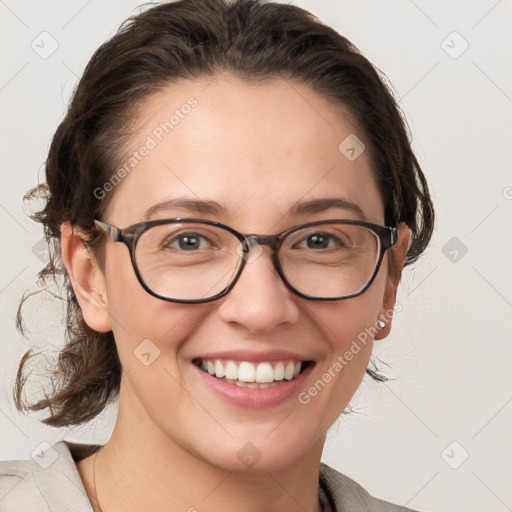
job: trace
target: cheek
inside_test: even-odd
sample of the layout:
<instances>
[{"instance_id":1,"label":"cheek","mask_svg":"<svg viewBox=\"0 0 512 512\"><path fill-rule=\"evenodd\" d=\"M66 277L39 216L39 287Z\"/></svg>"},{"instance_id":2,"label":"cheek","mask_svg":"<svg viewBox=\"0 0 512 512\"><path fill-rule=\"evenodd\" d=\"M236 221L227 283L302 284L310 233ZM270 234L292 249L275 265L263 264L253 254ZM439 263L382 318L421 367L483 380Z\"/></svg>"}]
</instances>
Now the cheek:
<instances>
[{"instance_id":1,"label":"cheek","mask_svg":"<svg viewBox=\"0 0 512 512\"><path fill-rule=\"evenodd\" d=\"M180 359L189 339L198 336L197 332L204 323L210 309L210 305L190 305L167 302L152 296L145 291L135 277L135 283L127 276L119 280L120 271L109 284L111 296L110 301L113 330L117 349L125 377L122 384L125 414L141 425L141 435L144 435L146 426L149 433L155 425L162 431L179 440L183 444L188 443L195 426L207 426L212 435L221 436L224 440L222 428L219 432L213 430L220 427L214 422L208 423L211 419L198 404L193 393L187 392L188 386L187 375L190 370ZM183 423L187 424L188 428L183 428Z\"/></svg>"},{"instance_id":2,"label":"cheek","mask_svg":"<svg viewBox=\"0 0 512 512\"><path fill-rule=\"evenodd\" d=\"M311 303L308 307L310 314L321 331L324 344L329 347L325 352L326 356L320 363L314 381L299 398L300 402L316 409L318 414L322 411L322 416L326 426L330 425L346 407L363 379L373 349L373 339L377 331L376 326L381 309L385 278L385 273L379 274L368 290L360 296L339 302Z\"/></svg>"},{"instance_id":3,"label":"cheek","mask_svg":"<svg viewBox=\"0 0 512 512\"><path fill-rule=\"evenodd\" d=\"M112 327L121 361L125 370L140 368L141 364L149 366L157 362L161 363L165 358L168 365L174 363L177 347L186 332L190 333L199 322L198 315L202 314L202 308L197 306L167 302L152 296L140 285L127 254L112 251L107 263L106 276L109 312L112 320Z\"/></svg>"},{"instance_id":4,"label":"cheek","mask_svg":"<svg viewBox=\"0 0 512 512\"><path fill-rule=\"evenodd\" d=\"M192 334L201 321L198 317L201 313L199 308L187 305L169 303L151 296L138 285L140 289L124 287L124 292L112 300L110 311L112 318L113 330L121 361L128 368L134 366L133 357L141 360L141 353L150 352L150 359L161 362L165 360L166 364L175 364L176 354L183 339Z\"/></svg>"},{"instance_id":5,"label":"cheek","mask_svg":"<svg viewBox=\"0 0 512 512\"><path fill-rule=\"evenodd\" d=\"M369 289L359 296L337 302L312 303L308 307L318 320L317 325L321 328L324 335L331 345L331 349L338 353L343 352L349 348L354 340L361 340L365 338L364 333L374 332L382 307L384 292L384 273L379 273Z\"/></svg>"},{"instance_id":6,"label":"cheek","mask_svg":"<svg viewBox=\"0 0 512 512\"><path fill-rule=\"evenodd\" d=\"M127 279L111 283L111 310L113 330L117 349L123 370L130 384L126 389L131 397L131 407L142 407L155 423L164 428L168 420L166 412L172 402L173 409L184 411L194 409L195 403L191 396L183 391L183 386L186 381L186 373L179 359L182 349L186 342L196 331L204 320L205 313L203 308L193 305L179 304L163 301L148 294L137 281L134 285ZM132 400L136 395L137 401Z\"/></svg>"}]
</instances>

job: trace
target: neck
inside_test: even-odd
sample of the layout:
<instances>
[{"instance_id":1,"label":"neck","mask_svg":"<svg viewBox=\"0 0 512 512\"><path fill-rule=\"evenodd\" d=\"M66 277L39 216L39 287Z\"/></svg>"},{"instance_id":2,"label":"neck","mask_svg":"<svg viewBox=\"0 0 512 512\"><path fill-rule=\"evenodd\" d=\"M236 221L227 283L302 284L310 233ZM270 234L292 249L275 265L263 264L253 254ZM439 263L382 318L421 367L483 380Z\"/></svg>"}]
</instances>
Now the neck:
<instances>
[{"instance_id":1,"label":"neck","mask_svg":"<svg viewBox=\"0 0 512 512\"><path fill-rule=\"evenodd\" d=\"M84 482L95 508L104 512L131 512L136 510L201 512L208 510L236 510L240 512L254 512L301 511L320 512L321 508L318 500L318 473L324 438L320 440L308 451L286 468L242 472L230 471L217 467L171 439L150 421L142 407L134 408L132 399L128 408L126 403L127 399L121 390L118 416L112 436L97 455L95 472L98 503L95 503L91 470L82 463L81 473L88 473ZM92 468L92 459L88 465Z\"/></svg>"}]
</instances>

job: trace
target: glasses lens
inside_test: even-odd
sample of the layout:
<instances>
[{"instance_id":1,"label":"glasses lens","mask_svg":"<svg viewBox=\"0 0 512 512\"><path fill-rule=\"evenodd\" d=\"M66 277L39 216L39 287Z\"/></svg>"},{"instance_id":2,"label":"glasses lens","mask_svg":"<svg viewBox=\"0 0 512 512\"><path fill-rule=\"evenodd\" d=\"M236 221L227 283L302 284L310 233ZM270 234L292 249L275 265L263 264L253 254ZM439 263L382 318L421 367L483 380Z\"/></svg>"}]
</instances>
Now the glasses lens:
<instances>
[{"instance_id":1,"label":"glasses lens","mask_svg":"<svg viewBox=\"0 0 512 512\"><path fill-rule=\"evenodd\" d=\"M287 236L282 245L279 255L282 271L290 285L302 294L319 298L336 298L354 294L362 290L370 280L378 263L380 252L380 240L373 231L363 226L344 224L322 224L300 229Z\"/></svg>"},{"instance_id":2,"label":"glasses lens","mask_svg":"<svg viewBox=\"0 0 512 512\"><path fill-rule=\"evenodd\" d=\"M165 224L151 227L140 236L135 251L135 259L140 276L148 288L158 295L171 299L184 300L197 300L213 297L229 286L241 263L241 257L236 253L241 241L226 229L199 223L182 222Z\"/></svg>"}]
</instances>

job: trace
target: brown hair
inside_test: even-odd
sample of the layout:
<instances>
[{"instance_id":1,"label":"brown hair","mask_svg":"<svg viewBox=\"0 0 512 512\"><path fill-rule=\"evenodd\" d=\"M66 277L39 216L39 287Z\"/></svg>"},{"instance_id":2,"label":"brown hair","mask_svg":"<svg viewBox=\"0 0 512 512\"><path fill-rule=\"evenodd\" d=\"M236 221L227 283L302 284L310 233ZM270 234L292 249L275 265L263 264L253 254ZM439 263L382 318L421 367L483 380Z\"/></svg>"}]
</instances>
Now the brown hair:
<instances>
[{"instance_id":1,"label":"brown hair","mask_svg":"<svg viewBox=\"0 0 512 512\"><path fill-rule=\"evenodd\" d=\"M77 86L65 117L54 134L46 163L46 183L26 194L28 199L43 194L47 205L32 217L44 225L47 242L55 244L49 264L39 273L40 285L45 286L51 281L63 284L67 314L67 340L51 373L53 388L51 395L29 406L21 397L26 382L25 365L33 355L30 350L21 358L14 393L15 404L19 411L49 409L51 415L41 422L53 426L80 424L95 417L119 392L122 369L112 332L100 333L89 328L84 320L60 254L58 237L61 224L67 221L91 236L86 242L102 264L102 237L94 230L93 218L101 219L113 195L98 200L94 192L113 176L120 162L120 153L128 140L136 118L134 108L150 95L179 80L210 76L226 71L246 80L281 77L302 82L349 112L360 126L369 143L376 177L384 200L386 224L403 221L413 230L413 239L405 263L409 264L417 259L425 249L433 232L434 212L426 181L412 150L403 116L379 73L351 42L301 8L258 0L182 0L156 6L127 20L116 34L94 53ZM369 367L366 372L378 381L386 379ZM18 328L23 332L22 308L24 297L18 312Z\"/></svg>"}]
</instances>

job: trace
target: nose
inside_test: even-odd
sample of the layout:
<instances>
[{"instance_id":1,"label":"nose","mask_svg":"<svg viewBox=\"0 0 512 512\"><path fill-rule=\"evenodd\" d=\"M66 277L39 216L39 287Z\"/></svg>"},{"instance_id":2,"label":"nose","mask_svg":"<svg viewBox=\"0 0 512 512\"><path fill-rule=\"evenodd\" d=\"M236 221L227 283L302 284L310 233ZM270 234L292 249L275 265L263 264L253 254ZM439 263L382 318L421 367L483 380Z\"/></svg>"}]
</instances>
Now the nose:
<instances>
[{"instance_id":1,"label":"nose","mask_svg":"<svg viewBox=\"0 0 512 512\"><path fill-rule=\"evenodd\" d=\"M271 258L272 251L270 247L253 246L246 257L246 263L241 275L231 291L222 299L218 311L219 316L226 322L238 324L251 333L261 333L270 331L282 325L291 325L297 322L299 318L298 298L289 290L277 272Z\"/></svg>"}]
</instances>

